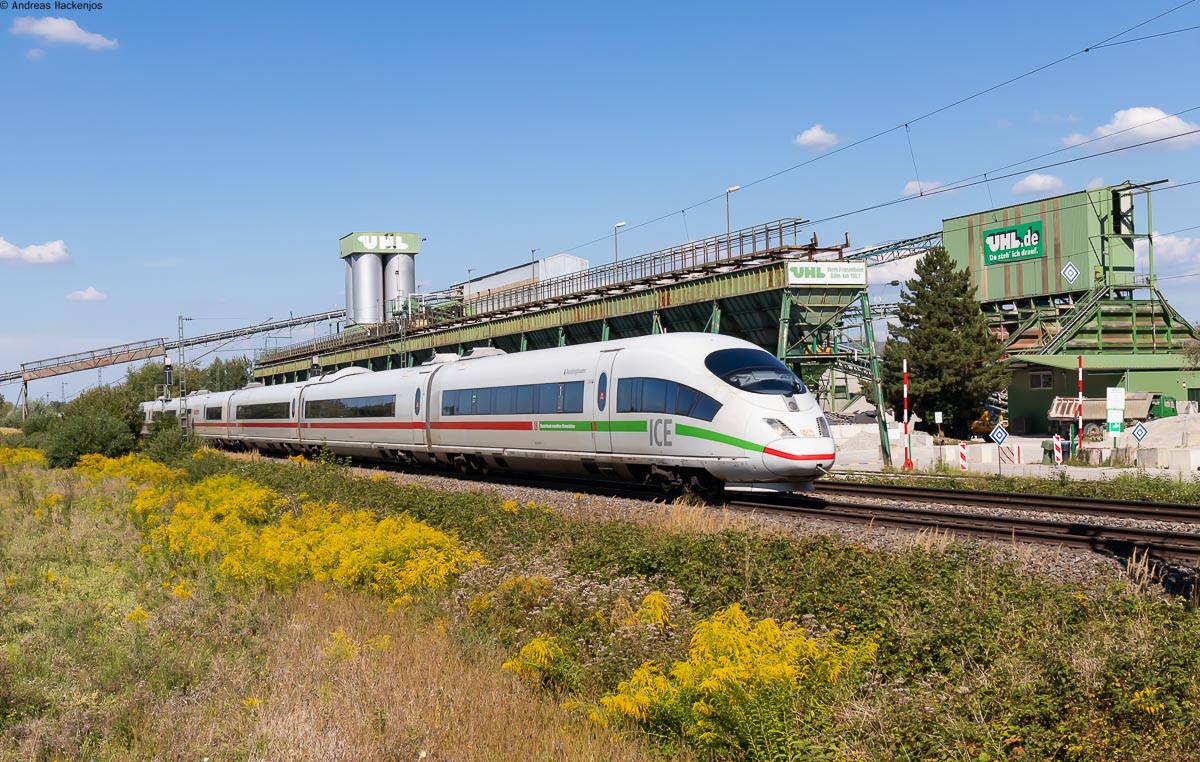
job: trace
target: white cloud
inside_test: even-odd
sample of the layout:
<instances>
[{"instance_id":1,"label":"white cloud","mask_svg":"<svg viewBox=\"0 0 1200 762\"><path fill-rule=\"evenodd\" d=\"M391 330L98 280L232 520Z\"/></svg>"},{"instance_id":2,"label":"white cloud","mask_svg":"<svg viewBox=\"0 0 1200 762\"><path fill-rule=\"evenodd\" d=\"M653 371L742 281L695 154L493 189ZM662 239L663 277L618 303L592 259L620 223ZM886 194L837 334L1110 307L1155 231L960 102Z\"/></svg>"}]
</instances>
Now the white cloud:
<instances>
[{"instance_id":1,"label":"white cloud","mask_svg":"<svg viewBox=\"0 0 1200 762\"><path fill-rule=\"evenodd\" d=\"M107 294L99 291L90 285L87 289L73 292L67 295L67 299L73 301L102 301L108 298Z\"/></svg>"},{"instance_id":2,"label":"white cloud","mask_svg":"<svg viewBox=\"0 0 1200 762\"><path fill-rule=\"evenodd\" d=\"M1156 276L1168 272L1175 272L1183 266L1193 270L1200 261L1200 237L1191 237L1153 233ZM1136 264L1139 270L1144 271L1148 270L1148 242L1144 239L1137 239L1134 244L1135 250Z\"/></svg>"},{"instance_id":3,"label":"white cloud","mask_svg":"<svg viewBox=\"0 0 1200 762\"><path fill-rule=\"evenodd\" d=\"M1106 184L1103 177L1097 176L1090 180L1086 187L1088 190L1104 187Z\"/></svg>"},{"instance_id":4,"label":"white cloud","mask_svg":"<svg viewBox=\"0 0 1200 762\"><path fill-rule=\"evenodd\" d=\"M911 256L906 258L892 261L869 267L868 272L868 283L874 286L886 285L893 281L898 281L902 284L908 280L915 278L915 268L920 258L919 256Z\"/></svg>"},{"instance_id":5,"label":"white cloud","mask_svg":"<svg viewBox=\"0 0 1200 762\"><path fill-rule=\"evenodd\" d=\"M906 183L902 191L902 196L919 195L940 188L946 184L941 181L919 181L913 180Z\"/></svg>"},{"instance_id":6,"label":"white cloud","mask_svg":"<svg viewBox=\"0 0 1200 762\"><path fill-rule=\"evenodd\" d=\"M1117 111L1110 123L1097 127L1088 135L1077 133L1062 138L1063 145L1073 146L1095 138L1105 138L1099 144L1106 148L1123 147L1180 134L1200 129L1200 124L1190 123L1177 116L1169 116L1160 109L1153 107L1133 107ZM1165 148L1181 148L1193 145L1200 145L1200 132L1158 144Z\"/></svg>"},{"instance_id":7,"label":"white cloud","mask_svg":"<svg viewBox=\"0 0 1200 762\"><path fill-rule=\"evenodd\" d=\"M41 18L25 17L18 17L13 22L10 33L16 35L28 35L36 37L44 44L75 44L82 45L93 51L118 48L118 42L84 30L74 20L58 17L45 17Z\"/></svg>"},{"instance_id":8,"label":"white cloud","mask_svg":"<svg viewBox=\"0 0 1200 762\"><path fill-rule=\"evenodd\" d=\"M1034 173L1018 181L1012 188L1012 192L1016 194L1027 194L1051 192L1060 190L1064 187L1063 182L1060 178L1050 175L1043 175L1039 173Z\"/></svg>"},{"instance_id":9,"label":"white cloud","mask_svg":"<svg viewBox=\"0 0 1200 762\"><path fill-rule=\"evenodd\" d=\"M26 51L26 58L31 61L41 61L45 59L45 51L39 48L34 48Z\"/></svg>"},{"instance_id":10,"label":"white cloud","mask_svg":"<svg viewBox=\"0 0 1200 762\"><path fill-rule=\"evenodd\" d=\"M15 261L33 264L52 264L66 261L70 258L66 250L66 245L64 241L60 240L51 241L44 244L19 247L8 242L0 236L0 261Z\"/></svg>"},{"instance_id":11,"label":"white cloud","mask_svg":"<svg viewBox=\"0 0 1200 762\"><path fill-rule=\"evenodd\" d=\"M832 147L838 143L839 139L836 133L826 131L821 124L816 124L803 132L794 139L795 143L816 150L824 150Z\"/></svg>"}]
</instances>

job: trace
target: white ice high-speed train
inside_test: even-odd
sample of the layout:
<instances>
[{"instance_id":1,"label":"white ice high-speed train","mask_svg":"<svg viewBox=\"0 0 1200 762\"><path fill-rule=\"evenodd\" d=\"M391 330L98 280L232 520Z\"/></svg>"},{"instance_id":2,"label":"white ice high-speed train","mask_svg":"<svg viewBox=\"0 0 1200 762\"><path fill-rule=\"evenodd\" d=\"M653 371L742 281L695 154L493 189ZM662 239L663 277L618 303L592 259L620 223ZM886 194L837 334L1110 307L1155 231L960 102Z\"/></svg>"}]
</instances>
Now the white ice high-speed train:
<instances>
[{"instance_id":1,"label":"white ice high-speed train","mask_svg":"<svg viewBox=\"0 0 1200 762\"><path fill-rule=\"evenodd\" d=\"M774 356L749 342L714 334L676 333L510 354L481 347L462 357L441 355L419 367L373 372L356 366L301 382L187 396L182 424L216 445L309 454L323 448L339 454L407 463L448 465L471 469L571 474L699 487L750 485L786 490L806 489L833 466L836 448L821 409L799 378Z\"/></svg>"}]
</instances>

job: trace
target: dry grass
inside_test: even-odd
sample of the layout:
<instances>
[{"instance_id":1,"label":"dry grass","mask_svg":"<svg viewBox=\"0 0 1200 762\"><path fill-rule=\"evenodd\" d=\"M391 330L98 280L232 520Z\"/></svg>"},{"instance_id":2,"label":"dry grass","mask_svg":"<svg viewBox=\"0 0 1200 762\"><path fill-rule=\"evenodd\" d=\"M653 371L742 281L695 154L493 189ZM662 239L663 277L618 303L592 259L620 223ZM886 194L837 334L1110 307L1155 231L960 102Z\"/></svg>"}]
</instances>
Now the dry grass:
<instances>
[{"instance_id":1,"label":"dry grass","mask_svg":"<svg viewBox=\"0 0 1200 762\"><path fill-rule=\"evenodd\" d=\"M316 584L305 587L284 601L275 625L264 634L265 669L259 690L262 704L249 710L257 715L250 746L260 760L417 760L637 760L650 758L636 743L619 739L525 688L516 678L499 670L502 654L487 654L480 664L464 657L437 625L407 611L388 612L386 606L373 598Z\"/></svg>"},{"instance_id":2,"label":"dry grass","mask_svg":"<svg viewBox=\"0 0 1200 762\"><path fill-rule=\"evenodd\" d=\"M948 547L956 542L954 530L933 527L912 532L904 532L899 535L899 541L902 548L907 549L918 549L933 554L944 555Z\"/></svg>"},{"instance_id":3,"label":"dry grass","mask_svg":"<svg viewBox=\"0 0 1200 762\"><path fill-rule=\"evenodd\" d=\"M21 429L17 428L4 427L0 427L0 435L14 434L21 433Z\"/></svg>"}]
</instances>

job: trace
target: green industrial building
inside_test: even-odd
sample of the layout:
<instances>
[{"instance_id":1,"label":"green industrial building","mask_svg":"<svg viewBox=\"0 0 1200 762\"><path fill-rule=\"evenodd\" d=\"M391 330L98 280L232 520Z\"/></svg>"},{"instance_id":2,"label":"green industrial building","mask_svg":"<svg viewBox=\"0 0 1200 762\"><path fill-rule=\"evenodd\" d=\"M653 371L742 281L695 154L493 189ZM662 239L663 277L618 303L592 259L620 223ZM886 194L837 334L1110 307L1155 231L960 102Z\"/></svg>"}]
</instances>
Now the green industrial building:
<instances>
[{"instance_id":1,"label":"green industrial building","mask_svg":"<svg viewBox=\"0 0 1200 762\"><path fill-rule=\"evenodd\" d=\"M1200 376L1182 350L1197 337L1194 327L1173 308L1159 290L1154 276L1151 196L1153 184L1126 183L1078 192L944 220L942 237L945 248L960 267L967 267L993 333L1003 341L1013 375L1008 396L1010 424L1014 433L1046 432L1048 408L1053 397L1077 395L1079 357L1083 358L1085 396L1104 397L1106 387L1119 386L1129 391L1155 392L1183 400L1200 400ZM1147 272L1138 274L1135 267L1135 241L1146 240Z\"/></svg>"}]
</instances>

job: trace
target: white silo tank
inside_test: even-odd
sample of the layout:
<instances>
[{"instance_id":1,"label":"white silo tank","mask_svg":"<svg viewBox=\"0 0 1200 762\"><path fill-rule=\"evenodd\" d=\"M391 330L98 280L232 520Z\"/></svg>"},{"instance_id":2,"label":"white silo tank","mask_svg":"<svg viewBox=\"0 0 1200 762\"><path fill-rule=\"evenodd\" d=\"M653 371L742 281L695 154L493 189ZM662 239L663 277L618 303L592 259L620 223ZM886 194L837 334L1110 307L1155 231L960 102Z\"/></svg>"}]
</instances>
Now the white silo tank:
<instances>
[{"instance_id":1,"label":"white silo tank","mask_svg":"<svg viewBox=\"0 0 1200 762\"><path fill-rule=\"evenodd\" d=\"M354 292L353 269L350 257L342 257L345 264L345 303L346 317L348 322L354 322Z\"/></svg>"},{"instance_id":2,"label":"white silo tank","mask_svg":"<svg viewBox=\"0 0 1200 762\"><path fill-rule=\"evenodd\" d=\"M383 267L380 255L375 253L356 253L351 256L353 272L353 288L354 322L361 324L377 324L383 322Z\"/></svg>"},{"instance_id":3,"label":"white silo tank","mask_svg":"<svg viewBox=\"0 0 1200 762\"><path fill-rule=\"evenodd\" d=\"M415 291L415 255L403 253L385 255L384 264L384 300L398 300L395 309L402 309L402 301Z\"/></svg>"}]
</instances>

